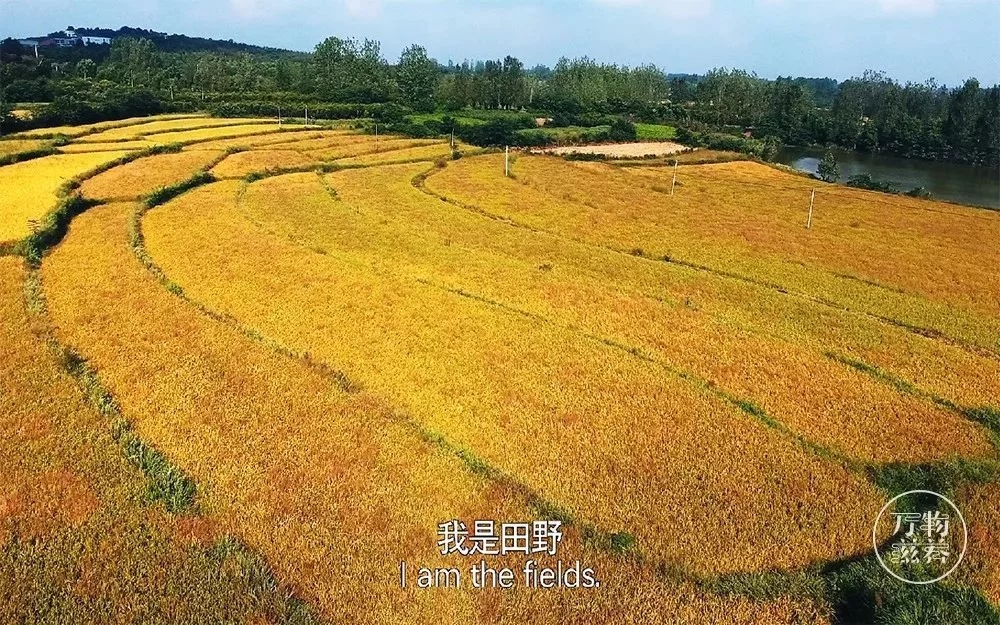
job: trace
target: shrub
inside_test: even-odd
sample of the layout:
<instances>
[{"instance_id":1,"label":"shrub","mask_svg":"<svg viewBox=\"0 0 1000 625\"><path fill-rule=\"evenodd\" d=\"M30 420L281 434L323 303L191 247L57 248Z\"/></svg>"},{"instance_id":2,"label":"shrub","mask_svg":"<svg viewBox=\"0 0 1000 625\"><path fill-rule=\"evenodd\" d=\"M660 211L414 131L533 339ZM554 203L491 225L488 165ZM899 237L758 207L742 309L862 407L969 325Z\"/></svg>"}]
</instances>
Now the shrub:
<instances>
[{"instance_id":1,"label":"shrub","mask_svg":"<svg viewBox=\"0 0 1000 625\"><path fill-rule=\"evenodd\" d=\"M617 118L612 122L608 131L608 136L611 141L618 142L633 142L637 140L637 131L635 125L629 121L621 118Z\"/></svg>"},{"instance_id":2,"label":"shrub","mask_svg":"<svg viewBox=\"0 0 1000 625\"><path fill-rule=\"evenodd\" d=\"M876 180L868 173L851 176L848 180L846 184L851 187L883 192L886 193L898 194L899 190L894 183Z\"/></svg>"},{"instance_id":3,"label":"shrub","mask_svg":"<svg viewBox=\"0 0 1000 625\"><path fill-rule=\"evenodd\" d=\"M840 169L838 161L832 151L827 150L823 158L820 162L818 168L818 175L823 181L831 183L837 181L840 176Z\"/></svg>"}]
</instances>

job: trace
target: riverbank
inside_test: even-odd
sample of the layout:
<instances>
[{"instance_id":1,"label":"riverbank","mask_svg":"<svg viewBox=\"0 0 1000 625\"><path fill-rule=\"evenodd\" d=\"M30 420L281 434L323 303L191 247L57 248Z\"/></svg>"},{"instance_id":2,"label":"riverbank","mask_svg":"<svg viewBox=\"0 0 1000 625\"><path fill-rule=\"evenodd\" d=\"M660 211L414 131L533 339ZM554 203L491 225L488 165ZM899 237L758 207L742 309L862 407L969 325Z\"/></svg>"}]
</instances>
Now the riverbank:
<instances>
[{"instance_id":1,"label":"riverbank","mask_svg":"<svg viewBox=\"0 0 1000 625\"><path fill-rule=\"evenodd\" d=\"M962 204L1000 210L1000 169L946 162L928 161L834 149L840 168L839 182L844 183L853 176L869 173L873 179L891 183L904 192L920 187L927 189L935 199L950 201ZM778 153L776 162L809 174L817 174L819 163L826 150L819 147L783 147Z\"/></svg>"}]
</instances>

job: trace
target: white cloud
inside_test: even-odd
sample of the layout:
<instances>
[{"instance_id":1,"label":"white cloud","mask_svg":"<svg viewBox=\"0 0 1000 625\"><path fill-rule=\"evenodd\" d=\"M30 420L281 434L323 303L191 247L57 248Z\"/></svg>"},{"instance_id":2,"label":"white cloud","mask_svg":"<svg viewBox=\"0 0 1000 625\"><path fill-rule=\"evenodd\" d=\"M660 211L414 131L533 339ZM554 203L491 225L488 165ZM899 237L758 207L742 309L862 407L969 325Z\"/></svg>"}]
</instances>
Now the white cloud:
<instances>
[{"instance_id":1,"label":"white cloud","mask_svg":"<svg viewBox=\"0 0 1000 625\"><path fill-rule=\"evenodd\" d=\"M379 0L344 0L344 7L346 11L350 16L368 20L378 18L382 13L382 2Z\"/></svg>"},{"instance_id":2,"label":"white cloud","mask_svg":"<svg viewBox=\"0 0 1000 625\"><path fill-rule=\"evenodd\" d=\"M937 11L937 0L878 0L879 7L884 14L928 16L932 15Z\"/></svg>"},{"instance_id":3,"label":"white cloud","mask_svg":"<svg viewBox=\"0 0 1000 625\"><path fill-rule=\"evenodd\" d=\"M711 13L712 7L712 0L591 0L597 4L610 7L633 8L649 10L674 19L690 19L704 17Z\"/></svg>"}]
</instances>

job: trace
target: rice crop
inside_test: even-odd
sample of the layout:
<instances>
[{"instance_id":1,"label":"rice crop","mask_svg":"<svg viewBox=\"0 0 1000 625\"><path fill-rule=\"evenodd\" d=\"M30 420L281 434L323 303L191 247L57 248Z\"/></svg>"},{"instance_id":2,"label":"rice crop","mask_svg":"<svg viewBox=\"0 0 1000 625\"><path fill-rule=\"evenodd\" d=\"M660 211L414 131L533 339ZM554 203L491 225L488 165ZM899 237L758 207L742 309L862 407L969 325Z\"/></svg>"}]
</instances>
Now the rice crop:
<instances>
[{"instance_id":1,"label":"rice crop","mask_svg":"<svg viewBox=\"0 0 1000 625\"><path fill-rule=\"evenodd\" d=\"M686 270L565 242L544 233L522 231L444 203L415 189L409 181L427 169L427 165L339 172L325 177L336 193L342 210L320 209L294 199L306 194L297 184L269 183L274 203L246 209L268 229L311 248L348 251L361 262L381 264L387 271L396 271L584 331L584 335L639 349L703 380L709 380L737 396L754 401L770 415L815 442L860 459L882 461L943 459L957 452L977 457L991 452L988 439L979 428L951 412L899 394L879 382L833 362L821 352L701 312L661 287L665 281L682 279ZM715 345L709 352L701 345Z\"/></svg>"},{"instance_id":2,"label":"rice crop","mask_svg":"<svg viewBox=\"0 0 1000 625\"><path fill-rule=\"evenodd\" d=\"M452 158L454 150L461 153L470 151L470 146L457 144L453 150L449 142L430 145L379 152L337 160L338 164L349 165L374 165L381 164L406 163L420 161L433 161L443 158Z\"/></svg>"},{"instance_id":3,"label":"rice crop","mask_svg":"<svg viewBox=\"0 0 1000 625\"><path fill-rule=\"evenodd\" d=\"M203 121L209 119L205 116L190 114L167 114L154 116L131 118L80 126L66 126L37 129L16 133L11 137L49 137L57 135L63 135L69 137L79 137L92 134L101 131L131 127L158 121L179 120L192 120L199 119Z\"/></svg>"},{"instance_id":4,"label":"rice crop","mask_svg":"<svg viewBox=\"0 0 1000 625\"><path fill-rule=\"evenodd\" d=\"M726 495L734 506L772 510L775 548L768 556L794 567L800 556L818 558L832 547L782 503L788 491L811 488L827 529L847 538L852 524L861 522L844 511L867 510L878 498L872 490L838 465L815 458L738 409L714 400L659 368L604 345L578 339L572 332L549 326L346 259L333 249L318 254L263 235L223 205L239 188L211 184L147 215L147 245L154 259L192 297L282 343L310 353L404 408L420 423L604 527L619 527L635 533L652 556L703 573L764 566L754 553L722 558L728 540L741 540L738 534L712 531L666 543L659 534L668 524L713 527L708 500ZM249 186L242 198L247 205L278 206L275 190L318 212L339 211L312 173L270 178ZM557 475L544 473L543 464L571 456L576 460ZM659 502L664 498L705 503L667 511ZM714 463L733 467L725 477L708 469ZM266 257L269 270L252 270L248 263ZM834 500L850 496L855 503L842 509ZM652 433L671 431L669 444ZM612 501L600 494L611 489L618 494Z\"/></svg>"},{"instance_id":5,"label":"rice crop","mask_svg":"<svg viewBox=\"0 0 1000 625\"><path fill-rule=\"evenodd\" d=\"M45 146L45 142L41 140L23 139L13 139L9 140L4 140L0 141L0 157L26 152L39 149Z\"/></svg>"},{"instance_id":6,"label":"rice crop","mask_svg":"<svg viewBox=\"0 0 1000 625\"><path fill-rule=\"evenodd\" d=\"M825 185L755 162L679 166L675 187L669 159L606 164L513 153L507 177L503 157L445 141L278 125L272 121L158 117L79 127L61 153L0 168L0 255L0 261L0 366L0 544L0 622L74 622L463 623L843 623L863 603L877 616L966 609L980 616L998 601L996 473L1000 457L1000 282L985 268L996 264L997 216L986 211ZM471 561L437 551L437 524L450 519L564 520L565 539L557 559L593 566L600 589L401 588L399 566L467 567ZM954 498L970 523L970 551L954 578L928 591L888 585L872 554L871 523L889 497L913 487L938 489ZM90 176L103 163L162 143L185 143ZM818 193L811 229L803 222L813 187ZM484 557L488 564L518 567L513 558ZM23 240L45 215L44 235Z\"/></svg>"},{"instance_id":7,"label":"rice crop","mask_svg":"<svg viewBox=\"0 0 1000 625\"><path fill-rule=\"evenodd\" d=\"M995 529L1000 526L1000 485L992 483L966 487L958 501L964 517L969 526L969 549L967 553L970 565L965 572L967 578L981 588L989 599L996 605L1000 605L1000 536Z\"/></svg>"},{"instance_id":8,"label":"rice crop","mask_svg":"<svg viewBox=\"0 0 1000 625\"><path fill-rule=\"evenodd\" d=\"M115 199L136 199L147 195L158 188L176 184L188 179L197 172L210 166L223 156L223 152L209 152L197 151L160 154L136 160L102 173L84 182L79 189L85 197L102 200Z\"/></svg>"},{"instance_id":9,"label":"rice crop","mask_svg":"<svg viewBox=\"0 0 1000 625\"><path fill-rule=\"evenodd\" d=\"M143 150L158 145L154 142L146 140L136 140L134 141L95 143L86 142L72 143L59 147L59 151L65 153L76 153L127 150Z\"/></svg>"},{"instance_id":10,"label":"rice crop","mask_svg":"<svg viewBox=\"0 0 1000 625\"><path fill-rule=\"evenodd\" d=\"M388 153L399 150L441 144L438 140L398 138L379 137L378 139L371 135L349 137L337 142L332 146L308 150L306 153L315 158L323 160L335 160L371 154Z\"/></svg>"},{"instance_id":11,"label":"rice crop","mask_svg":"<svg viewBox=\"0 0 1000 625\"><path fill-rule=\"evenodd\" d=\"M76 622L103 623L156 620L166 613L179 622L206 622L264 619L280 623L285 601L280 591L255 582L254 577L235 557L218 557L214 534L201 519L173 517L160 506L146 504L146 477L122 455L111 420L93 409L39 332L39 321L25 309L25 271L21 259L0 258L0 342L4 347L0 361L0 472L4 486L0 504L0 618L4 622Z\"/></svg>"},{"instance_id":12,"label":"rice crop","mask_svg":"<svg viewBox=\"0 0 1000 625\"><path fill-rule=\"evenodd\" d=\"M694 265L865 312L1000 354L1000 321L990 315L1000 300L989 294L1000 287L997 277L979 269L992 261L992 253L980 259L975 250L1000 228L1000 217L960 208L924 210L920 200L889 198L875 193L835 188L827 193L848 203L844 211L833 211L827 221L808 230L792 214L808 210L809 182L755 163L732 163L694 168L680 196L669 197L671 179L662 173L664 184L645 186L634 183L644 175L593 163L576 164L545 157L518 158L513 178L504 179L502 157L463 160L428 180L428 188L501 217L607 248ZM919 243L904 231L891 232L875 214L892 213L883 203L899 201L901 210L918 201L912 221L942 220L949 225L936 235L925 228ZM922 291L902 286L904 270L892 271L893 280L869 270L875 266L895 267L900 255L927 271L911 271L905 283L915 286L916 276L924 276ZM870 215L870 230L851 226L852 205ZM950 250L948 260L929 268L930 246ZM856 239L856 243L840 245L851 253L833 251L824 257L823 248L843 239ZM771 240L784 242L785 250L780 256L772 254ZM733 172L729 184L709 183L728 172ZM925 276L948 274L948 280L932 280ZM917 253L898 253L900 247L915 248ZM757 202L748 202L755 192L762 194ZM756 205L768 206L767 210L751 210Z\"/></svg>"},{"instance_id":13,"label":"rice crop","mask_svg":"<svg viewBox=\"0 0 1000 625\"><path fill-rule=\"evenodd\" d=\"M117 152L55 155L18 163L0 168L0 220L0 242L19 240L32 232L32 222L39 222L48 211L54 208L59 199L57 193L61 187L75 177L99 166L124 156L128 152Z\"/></svg>"},{"instance_id":14,"label":"rice crop","mask_svg":"<svg viewBox=\"0 0 1000 625\"><path fill-rule=\"evenodd\" d=\"M197 142L219 138L228 138L273 133L283 133L276 124L229 125L225 126L209 128L160 133L150 136L149 139L163 145L175 143Z\"/></svg>"},{"instance_id":15,"label":"rice crop","mask_svg":"<svg viewBox=\"0 0 1000 625\"><path fill-rule=\"evenodd\" d=\"M213 527L237 533L267 556L280 580L288 581L325 616L376 623L399 617L409 622L439 622L442 617L469 622L492 617L499 622L545 622L554 619L613 618L627 599L659 610L635 612L636 622L656 622L666 613L680 622L697 622L700 614L730 615L735 622L824 622L814 605L786 600L764 603L707 596L690 585L656 581L651 572L597 553L585 552L606 574L609 589L584 605L559 592L473 594L466 591L412 592L390 587L401 558L425 558L433 564L434 527L443 517L512 519L529 513L514 492L464 469L456 457L437 448L399 421L378 398L366 392L348 395L310 367L280 355L195 310L162 287L127 249L130 205L98 206L77 219L71 233L43 266L46 293L61 338L80 346L144 437L156 443L203 486L203 503ZM580 535L571 536L569 556L579 551ZM628 583L638 576L650 582L639 587ZM220 183L214 188L238 189L238 183Z\"/></svg>"},{"instance_id":16,"label":"rice crop","mask_svg":"<svg viewBox=\"0 0 1000 625\"><path fill-rule=\"evenodd\" d=\"M273 147L277 149L299 149L299 145L317 139L329 136L339 136L345 134L341 131L318 131L314 129L294 126L283 126L279 132L262 135L254 135L197 142L184 147L185 151L205 150L252 149L263 147Z\"/></svg>"},{"instance_id":17,"label":"rice crop","mask_svg":"<svg viewBox=\"0 0 1000 625\"><path fill-rule=\"evenodd\" d=\"M184 118L155 120L142 123L123 126L114 126L104 131L89 135L85 138L85 142L108 142L132 140L146 138L167 143L173 141L161 141L161 137L152 135L160 135L188 130L199 129L218 128L272 122L265 119L234 119L228 118L186 117Z\"/></svg>"},{"instance_id":18,"label":"rice crop","mask_svg":"<svg viewBox=\"0 0 1000 625\"><path fill-rule=\"evenodd\" d=\"M255 172L263 172L271 170L288 169L310 166L319 162L297 151L289 150L266 149L242 152L230 155L212 169L212 173L220 178L233 177L242 177Z\"/></svg>"}]
</instances>

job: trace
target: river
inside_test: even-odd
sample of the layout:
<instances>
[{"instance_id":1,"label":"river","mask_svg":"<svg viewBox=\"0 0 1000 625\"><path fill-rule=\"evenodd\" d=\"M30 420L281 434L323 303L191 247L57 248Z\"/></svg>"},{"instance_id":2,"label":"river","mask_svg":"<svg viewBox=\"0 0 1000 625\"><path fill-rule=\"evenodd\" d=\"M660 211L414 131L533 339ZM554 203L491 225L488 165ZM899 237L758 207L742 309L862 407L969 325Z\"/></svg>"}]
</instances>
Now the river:
<instances>
[{"instance_id":1,"label":"river","mask_svg":"<svg viewBox=\"0 0 1000 625\"><path fill-rule=\"evenodd\" d=\"M1000 169L945 162L937 162L840 150L833 150L839 163L842 183L854 175L868 173L876 180L892 182L902 191L908 191L916 187L923 187L930 191L935 199L948 200L965 204L1000 209ZM816 173L821 159L825 151L821 148L805 148L785 147L779 153L776 161L808 173Z\"/></svg>"}]
</instances>

